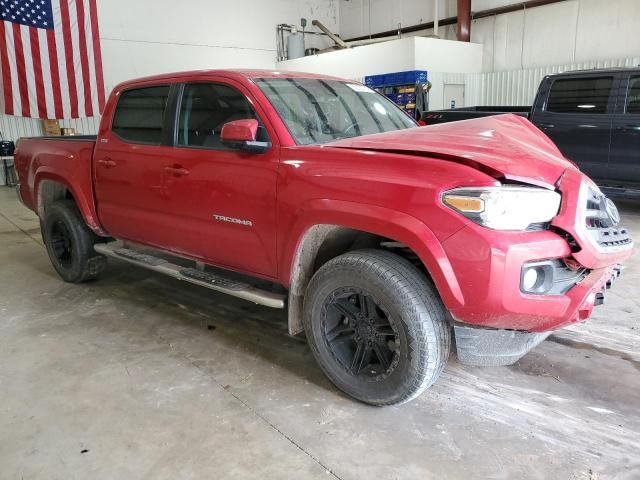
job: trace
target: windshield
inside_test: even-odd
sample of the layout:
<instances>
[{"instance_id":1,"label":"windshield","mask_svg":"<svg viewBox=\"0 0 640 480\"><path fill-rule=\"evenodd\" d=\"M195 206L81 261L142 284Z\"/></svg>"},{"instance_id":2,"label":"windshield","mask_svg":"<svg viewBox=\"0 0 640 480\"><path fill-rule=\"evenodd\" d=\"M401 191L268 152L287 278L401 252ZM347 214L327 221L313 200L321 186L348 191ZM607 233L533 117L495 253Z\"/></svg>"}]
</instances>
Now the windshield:
<instances>
[{"instance_id":1,"label":"windshield","mask_svg":"<svg viewBox=\"0 0 640 480\"><path fill-rule=\"evenodd\" d=\"M416 123L392 102L364 85L333 80L297 78L263 78L255 81L270 101L285 123L297 144L320 144L339 139L415 127Z\"/></svg>"}]
</instances>

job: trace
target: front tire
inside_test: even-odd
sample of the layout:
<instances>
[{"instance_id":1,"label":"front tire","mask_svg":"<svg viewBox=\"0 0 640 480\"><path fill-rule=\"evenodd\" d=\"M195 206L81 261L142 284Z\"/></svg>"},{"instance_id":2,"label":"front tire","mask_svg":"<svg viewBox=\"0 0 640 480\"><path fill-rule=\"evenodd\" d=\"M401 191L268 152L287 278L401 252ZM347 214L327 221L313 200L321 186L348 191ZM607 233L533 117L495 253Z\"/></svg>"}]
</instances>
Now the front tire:
<instances>
[{"instance_id":1,"label":"front tire","mask_svg":"<svg viewBox=\"0 0 640 480\"><path fill-rule=\"evenodd\" d=\"M309 345L317 361L328 378L339 388L352 397L371 405L388 405L409 402L434 383L446 365L450 350L450 330L443 305L435 288L423 274L407 260L395 254L380 250L361 250L347 253L328 261L314 275L307 290L304 303L304 326Z\"/></svg>"},{"instance_id":2,"label":"front tire","mask_svg":"<svg viewBox=\"0 0 640 480\"><path fill-rule=\"evenodd\" d=\"M75 203L71 200L61 200L54 203L46 209L45 219L41 224L43 238L51 262L55 270L65 282L79 283L96 278L104 269L106 265L106 257L95 252L92 246L101 239L87 227Z\"/></svg>"}]
</instances>

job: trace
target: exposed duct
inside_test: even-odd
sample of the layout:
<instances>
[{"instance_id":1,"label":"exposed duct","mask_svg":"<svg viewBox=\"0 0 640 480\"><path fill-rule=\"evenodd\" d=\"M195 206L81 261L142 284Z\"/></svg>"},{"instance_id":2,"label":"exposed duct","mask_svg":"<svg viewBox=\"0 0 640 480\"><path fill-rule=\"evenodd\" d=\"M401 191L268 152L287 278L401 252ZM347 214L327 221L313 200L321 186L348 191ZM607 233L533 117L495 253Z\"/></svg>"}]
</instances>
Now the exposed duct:
<instances>
[{"instance_id":1,"label":"exposed duct","mask_svg":"<svg viewBox=\"0 0 640 480\"><path fill-rule=\"evenodd\" d=\"M437 38L439 38L438 32L439 24L439 0L434 0L434 19L433 36Z\"/></svg>"},{"instance_id":2,"label":"exposed duct","mask_svg":"<svg viewBox=\"0 0 640 480\"><path fill-rule=\"evenodd\" d=\"M318 28L334 41L336 45L340 48L345 49L350 47L345 42L334 34L325 26L321 22L317 20L313 20L312 25Z\"/></svg>"}]
</instances>

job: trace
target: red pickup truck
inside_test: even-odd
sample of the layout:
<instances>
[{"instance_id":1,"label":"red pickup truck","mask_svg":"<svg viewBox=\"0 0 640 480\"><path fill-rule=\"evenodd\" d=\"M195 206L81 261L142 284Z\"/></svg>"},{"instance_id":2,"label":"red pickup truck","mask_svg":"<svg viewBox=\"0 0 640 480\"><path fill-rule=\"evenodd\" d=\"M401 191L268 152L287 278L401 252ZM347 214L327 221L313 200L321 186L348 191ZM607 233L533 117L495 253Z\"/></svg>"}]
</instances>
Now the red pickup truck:
<instances>
[{"instance_id":1,"label":"red pickup truck","mask_svg":"<svg viewBox=\"0 0 640 480\"><path fill-rule=\"evenodd\" d=\"M621 271L620 262L632 254L633 244L614 204L529 121L512 114L420 128L388 100L359 83L326 76L264 71L201 71L156 76L122 83L111 92L97 137L19 139L16 154L19 196L41 219L43 237L54 268L66 282L80 282L98 277L110 256L186 281L270 307L288 308L290 334L305 334L314 356L330 380L348 394L369 404L384 405L409 401L434 382L447 362L453 335L459 361L474 365L512 364L555 329L588 317Z\"/></svg>"}]
</instances>

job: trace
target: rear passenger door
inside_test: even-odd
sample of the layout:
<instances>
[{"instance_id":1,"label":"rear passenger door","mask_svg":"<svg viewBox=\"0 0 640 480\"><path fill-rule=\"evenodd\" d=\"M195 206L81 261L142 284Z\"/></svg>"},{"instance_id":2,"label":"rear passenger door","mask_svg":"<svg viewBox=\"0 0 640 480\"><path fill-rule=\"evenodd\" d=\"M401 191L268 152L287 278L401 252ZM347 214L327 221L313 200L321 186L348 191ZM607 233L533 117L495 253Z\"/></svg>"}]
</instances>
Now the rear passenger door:
<instances>
[{"instance_id":1,"label":"rear passenger door","mask_svg":"<svg viewBox=\"0 0 640 480\"><path fill-rule=\"evenodd\" d=\"M163 169L173 150L167 141L168 126L171 119L169 98L171 89L170 85L155 85L131 89L120 92L112 119L111 128L98 136L94 157L94 175L98 214L101 223L109 234L115 237L157 246L169 247L174 243L174 230L170 227L171 205L167 192L166 173Z\"/></svg>"},{"instance_id":2,"label":"rear passenger door","mask_svg":"<svg viewBox=\"0 0 640 480\"><path fill-rule=\"evenodd\" d=\"M615 107L616 76L612 74L598 75L594 73L569 77L558 77L552 81L546 102L542 105L542 111L534 114L534 123L552 139L565 156L579 165L584 172L595 179L607 177L612 127L611 115Z\"/></svg>"},{"instance_id":3,"label":"rear passenger door","mask_svg":"<svg viewBox=\"0 0 640 480\"><path fill-rule=\"evenodd\" d=\"M613 122L613 131L610 161L610 178L621 185L640 184L640 75L628 75L623 79Z\"/></svg>"}]
</instances>

